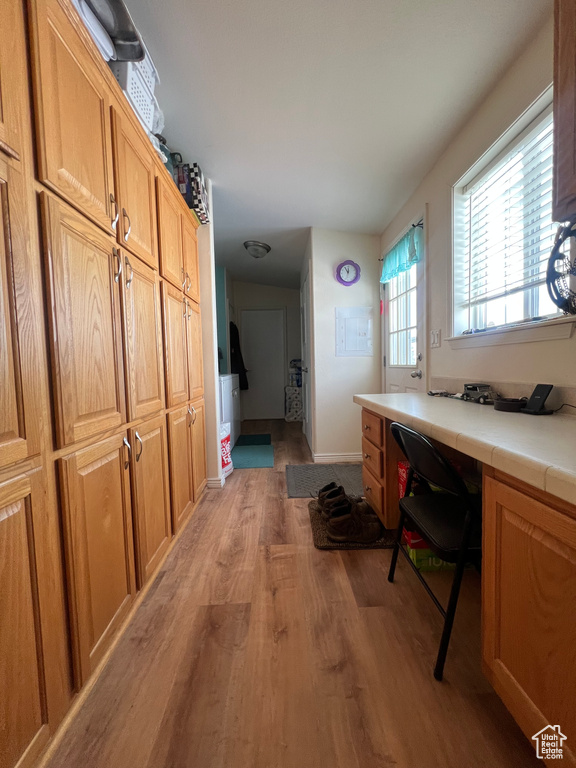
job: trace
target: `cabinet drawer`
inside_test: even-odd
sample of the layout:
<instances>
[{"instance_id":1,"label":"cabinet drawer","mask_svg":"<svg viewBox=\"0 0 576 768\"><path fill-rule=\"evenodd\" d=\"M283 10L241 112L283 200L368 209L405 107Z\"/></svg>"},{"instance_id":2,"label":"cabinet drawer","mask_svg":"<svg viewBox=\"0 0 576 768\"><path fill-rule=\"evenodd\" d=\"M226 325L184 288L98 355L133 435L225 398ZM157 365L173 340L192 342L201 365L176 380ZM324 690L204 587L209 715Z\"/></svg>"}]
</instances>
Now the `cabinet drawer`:
<instances>
[{"instance_id":1,"label":"cabinet drawer","mask_svg":"<svg viewBox=\"0 0 576 768\"><path fill-rule=\"evenodd\" d=\"M382 447L383 443L383 424L382 419L378 416L363 408L362 415L362 433L365 438L378 447Z\"/></svg>"},{"instance_id":2,"label":"cabinet drawer","mask_svg":"<svg viewBox=\"0 0 576 768\"><path fill-rule=\"evenodd\" d=\"M363 464L372 474L378 478L382 478L382 467L383 463L382 459L383 455L381 450L375 447L370 441L363 437L362 440L362 448Z\"/></svg>"},{"instance_id":3,"label":"cabinet drawer","mask_svg":"<svg viewBox=\"0 0 576 768\"><path fill-rule=\"evenodd\" d=\"M362 479L364 495L367 501L377 514L382 518L383 500L383 490L378 479L374 476L366 466L364 466L362 472Z\"/></svg>"}]
</instances>

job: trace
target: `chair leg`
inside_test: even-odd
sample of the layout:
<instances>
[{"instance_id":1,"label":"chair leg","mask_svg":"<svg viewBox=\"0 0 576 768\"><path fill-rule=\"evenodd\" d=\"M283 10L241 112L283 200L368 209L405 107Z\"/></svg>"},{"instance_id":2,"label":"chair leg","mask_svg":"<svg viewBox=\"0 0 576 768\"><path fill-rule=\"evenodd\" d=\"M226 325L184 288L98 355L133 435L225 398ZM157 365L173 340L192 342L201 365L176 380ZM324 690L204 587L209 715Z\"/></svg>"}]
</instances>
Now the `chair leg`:
<instances>
[{"instance_id":1,"label":"chair leg","mask_svg":"<svg viewBox=\"0 0 576 768\"><path fill-rule=\"evenodd\" d=\"M443 672L456 610L464 570L466 562L467 547L461 550L455 573L450 595L445 617L444 625L434 672L434 676L436 680L441 681L443 677Z\"/></svg>"},{"instance_id":2,"label":"chair leg","mask_svg":"<svg viewBox=\"0 0 576 768\"><path fill-rule=\"evenodd\" d=\"M401 543L401 539L404 526L405 516L404 512L400 511L400 517L391 562L388 577L389 582L393 583L398 556Z\"/></svg>"}]
</instances>

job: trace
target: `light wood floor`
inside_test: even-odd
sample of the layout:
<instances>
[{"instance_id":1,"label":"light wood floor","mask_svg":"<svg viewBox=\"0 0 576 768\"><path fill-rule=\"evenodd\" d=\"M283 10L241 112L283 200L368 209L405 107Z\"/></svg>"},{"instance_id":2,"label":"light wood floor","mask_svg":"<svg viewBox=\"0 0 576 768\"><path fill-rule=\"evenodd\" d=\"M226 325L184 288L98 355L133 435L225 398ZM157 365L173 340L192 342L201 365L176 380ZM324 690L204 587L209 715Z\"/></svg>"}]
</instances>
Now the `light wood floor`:
<instances>
[{"instance_id":1,"label":"light wood floor","mask_svg":"<svg viewBox=\"0 0 576 768\"><path fill-rule=\"evenodd\" d=\"M390 551L323 552L313 549L306 499L286 499L284 464L311 461L298 425L274 421L244 423L244 432L271 432L275 449L275 469L235 470L222 491L208 491L49 765L53 768L365 768L511 768L541 765L529 744L480 672L479 578L474 571L467 571L443 683L434 681L432 674L442 619L404 561L400 561L394 586L386 581ZM435 586L446 591L447 574L436 574Z\"/></svg>"}]
</instances>

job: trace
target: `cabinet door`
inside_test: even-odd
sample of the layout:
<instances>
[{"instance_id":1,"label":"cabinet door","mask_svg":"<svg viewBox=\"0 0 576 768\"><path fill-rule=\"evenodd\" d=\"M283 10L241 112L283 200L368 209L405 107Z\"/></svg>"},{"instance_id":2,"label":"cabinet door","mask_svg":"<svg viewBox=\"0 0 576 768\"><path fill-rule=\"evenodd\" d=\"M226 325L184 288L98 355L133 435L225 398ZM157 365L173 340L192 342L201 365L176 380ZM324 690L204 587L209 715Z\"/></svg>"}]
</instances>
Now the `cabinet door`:
<instances>
[{"instance_id":1,"label":"cabinet door","mask_svg":"<svg viewBox=\"0 0 576 768\"><path fill-rule=\"evenodd\" d=\"M187 300L187 356L190 398L195 399L203 396L204 391L203 368L202 345L201 315L199 306L195 302Z\"/></svg>"},{"instance_id":2,"label":"cabinet door","mask_svg":"<svg viewBox=\"0 0 576 768\"><path fill-rule=\"evenodd\" d=\"M35 532L35 523L43 514L43 491L38 472L29 476L20 476L0 486L0 692L0 765L4 768L14 767L27 749L30 761L39 755L49 736L45 703L46 697L42 660L43 656L38 598L38 565L36 561L34 535L41 535L41 526Z\"/></svg>"},{"instance_id":3,"label":"cabinet door","mask_svg":"<svg viewBox=\"0 0 576 768\"><path fill-rule=\"evenodd\" d=\"M39 337L38 325L33 313L39 309L34 306L28 280L27 260L31 251L28 226L27 199L21 168L0 159L0 467L7 466L39 452L39 396L37 380L40 359L38 353Z\"/></svg>"},{"instance_id":4,"label":"cabinet door","mask_svg":"<svg viewBox=\"0 0 576 768\"><path fill-rule=\"evenodd\" d=\"M153 573L169 544L171 536L170 503L168 479L168 467L166 429L166 423L163 415L141 424L137 428L131 429L129 438L132 450L133 517L136 548L136 561L139 587L142 587Z\"/></svg>"},{"instance_id":5,"label":"cabinet door","mask_svg":"<svg viewBox=\"0 0 576 768\"><path fill-rule=\"evenodd\" d=\"M576 3L564 0L555 0L554 83L554 151L553 220L561 222L573 219L576 214L576 141L574 129L574 118L576 111Z\"/></svg>"},{"instance_id":6,"label":"cabinet door","mask_svg":"<svg viewBox=\"0 0 576 768\"><path fill-rule=\"evenodd\" d=\"M185 213L182 216L182 241L184 265L186 282L185 290L187 295L196 302L200 302L199 267L197 237L196 230L189 215Z\"/></svg>"},{"instance_id":7,"label":"cabinet door","mask_svg":"<svg viewBox=\"0 0 576 768\"><path fill-rule=\"evenodd\" d=\"M162 348L162 329L159 279L157 273L132 256L124 252L122 256L124 264L122 283L123 290L124 342L128 417L130 421L141 419L156 413L164 407L164 372Z\"/></svg>"},{"instance_id":8,"label":"cabinet door","mask_svg":"<svg viewBox=\"0 0 576 768\"><path fill-rule=\"evenodd\" d=\"M0 48L0 150L19 161L23 139L23 119L29 119L28 97L26 85L28 80L26 57L26 41L23 14L23 4L14 0L0 2L0 29L4 31Z\"/></svg>"},{"instance_id":9,"label":"cabinet door","mask_svg":"<svg viewBox=\"0 0 576 768\"><path fill-rule=\"evenodd\" d=\"M207 479L205 439L205 408L204 401L202 400L190 404L190 409L192 413L192 427L191 431L192 449L192 470L194 497L194 503L198 501L205 487Z\"/></svg>"},{"instance_id":10,"label":"cabinet door","mask_svg":"<svg viewBox=\"0 0 576 768\"><path fill-rule=\"evenodd\" d=\"M162 276L181 290L185 284L185 274L183 258L182 237L182 208L184 204L180 193L176 186L168 180L157 177L158 229L160 256L160 271Z\"/></svg>"},{"instance_id":11,"label":"cabinet door","mask_svg":"<svg viewBox=\"0 0 576 768\"><path fill-rule=\"evenodd\" d=\"M191 453L192 445L191 431L192 427L192 419L187 406L167 414L169 451L170 487L173 531L177 532L186 518L192 510L194 497L192 475L192 457Z\"/></svg>"},{"instance_id":12,"label":"cabinet door","mask_svg":"<svg viewBox=\"0 0 576 768\"><path fill-rule=\"evenodd\" d=\"M152 267L158 268L156 222L155 169L152 152L154 151L150 142L146 143L142 137L129 121L113 108L112 113L115 171L117 198L119 208L118 241Z\"/></svg>"},{"instance_id":13,"label":"cabinet door","mask_svg":"<svg viewBox=\"0 0 576 768\"><path fill-rule=\"evenodd\" d=\"M32 70L36 108L36 120L39 179L111 233L115 213L112 201L113 181L110 124L110 104L107 85L78 31L60 4L59 0L34 0L30 3L33 44L33 61Z\"/></svg>"},{"instance_id":14,"label":"cabinet door","mask_svg":"<svg viewBox=\"0 0 576 768\"><path fill-rule=\"evenodd\" d=\"M576 602L576 518L562 512L561 503L551 506L491 477L486 477L484 485L483 546L483 659L489 679L528 738L549 724L558 724L568 739L564 749L571 752L572 760L564 759L563 763L576 766L576 756L572 746L576 741L576 710L574 706L576 629L574 606Z\"/></svg>"},{"instance_id":15,"label":"cabinet door","mask_svg":"<svg viewBox=\"0 0 576 768\"><path fill-rule=\"evenodd\" d=\"M111 239L63 203L43 193L44 232L51 317L51 344L53 363L57 439L60 446L67 445L121 425L125 420L119 289L121 258Z\"/></svg>"},{"instance_id":16,"label":"cabinet door","mask_svg":"<svg viewBox=\"0 0 576 768\"><path fill-rule=\"evenodd\" d=\"M69 584L73 651L77 684L83 684L102 658L132 604L134 591L134 573L128 450L121 434L59 460Z\"/></svg>"},{"instance_id":17,"label":"cabinet door","mask_svg":"<svg viewBox=\"0 0 576 768\"><path fill-rule=\"evenodd\" d=\"M182 293L163 281L162 288L164 331L164 340L166 376L166 390L167 404L169 408L187 401L188 397L187 339L186 332L187 316L187 307Z\"/></svg>"}]
</instances>

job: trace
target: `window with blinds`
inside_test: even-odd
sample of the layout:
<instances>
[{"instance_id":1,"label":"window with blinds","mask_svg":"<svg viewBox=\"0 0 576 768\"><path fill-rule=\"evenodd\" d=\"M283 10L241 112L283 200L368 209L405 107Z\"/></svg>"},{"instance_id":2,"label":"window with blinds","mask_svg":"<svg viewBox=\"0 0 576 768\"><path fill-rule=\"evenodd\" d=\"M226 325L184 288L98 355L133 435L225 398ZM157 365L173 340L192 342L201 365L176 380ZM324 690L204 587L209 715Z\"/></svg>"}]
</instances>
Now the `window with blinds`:
<instances>
[{"instance_id":1,"label":"window with blinds","mask_svg":"<svg viewBox=\"0 0 576 768\"><path fill-rule=\"evenodd\" d=\"M552 221L552 174L553 130L551 111L532 124L486 168L465 186L455 190L454 299L455 334L472 329L481 330L559 314L559 310L549 299L545 282L547 262L553 245L556 227Z\"/></svg>"}]
</instances>

